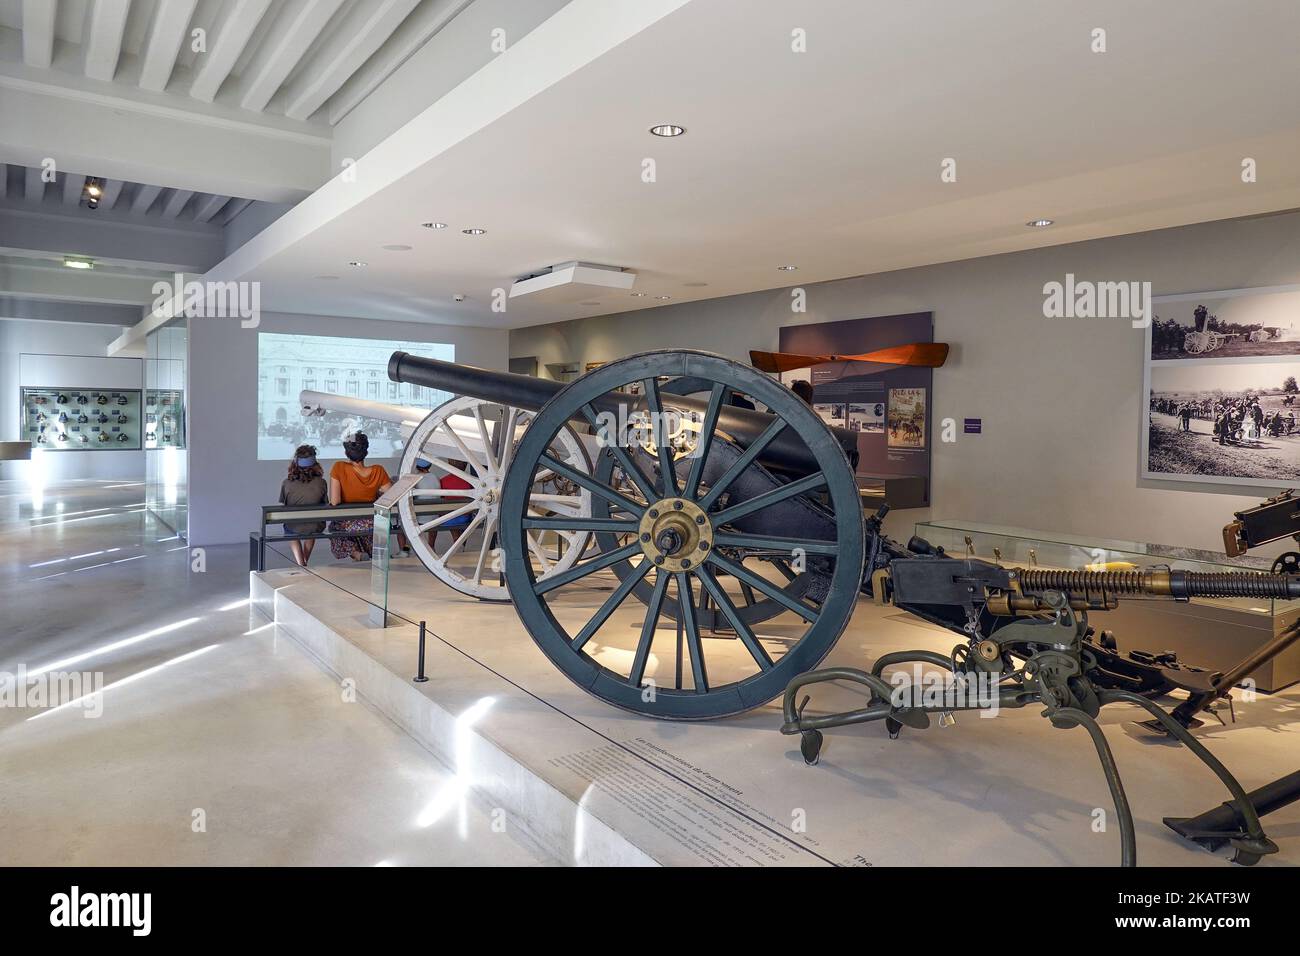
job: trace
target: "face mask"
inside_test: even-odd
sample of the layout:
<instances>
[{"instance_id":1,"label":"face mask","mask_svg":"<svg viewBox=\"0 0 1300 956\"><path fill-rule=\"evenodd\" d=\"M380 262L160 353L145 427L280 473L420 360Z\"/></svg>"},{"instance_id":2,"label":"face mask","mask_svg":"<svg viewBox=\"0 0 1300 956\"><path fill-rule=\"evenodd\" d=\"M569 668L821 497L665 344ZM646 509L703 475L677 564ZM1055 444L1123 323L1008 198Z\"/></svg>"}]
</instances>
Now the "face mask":
<instances>
[{"instance_id":1,"label":"face mask","mask_svg":"<svg viewBox=\"0 0 1300 956\"><path fill-rule=\"evenodd\" d=\"M317 463L315 457L310 457L306 458L300 458L296 459L297 466L304 469L313 467Z\"/></svg>"}]
</instances>

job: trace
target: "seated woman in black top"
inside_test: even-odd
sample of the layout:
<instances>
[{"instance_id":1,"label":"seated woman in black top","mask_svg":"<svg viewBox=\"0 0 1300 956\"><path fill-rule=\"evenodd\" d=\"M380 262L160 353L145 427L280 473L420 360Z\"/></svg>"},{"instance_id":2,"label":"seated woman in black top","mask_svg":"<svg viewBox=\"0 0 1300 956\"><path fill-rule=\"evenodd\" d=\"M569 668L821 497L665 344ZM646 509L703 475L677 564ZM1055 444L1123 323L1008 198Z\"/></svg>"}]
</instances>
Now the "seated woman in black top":
<instances>
[{"instance_id":1,"label":"seated woman in black top","mask_svg":"<svg viewBox=\"0 0 1300 956\"><path fill-rule=\"evenodd\" d=\"M328 486L323 476L323 471L316 458L317 449L310 445L300 445L295 452L294 459L289 463L287 477L281 484L280 503L291 506L318 505L327 503ZM306 566L314 547L315 539L290 541L295 561L301 566ZM286 533L301 534L319 534L325 530L325 521L284 523Z\"/></svg>"}]
</instances>

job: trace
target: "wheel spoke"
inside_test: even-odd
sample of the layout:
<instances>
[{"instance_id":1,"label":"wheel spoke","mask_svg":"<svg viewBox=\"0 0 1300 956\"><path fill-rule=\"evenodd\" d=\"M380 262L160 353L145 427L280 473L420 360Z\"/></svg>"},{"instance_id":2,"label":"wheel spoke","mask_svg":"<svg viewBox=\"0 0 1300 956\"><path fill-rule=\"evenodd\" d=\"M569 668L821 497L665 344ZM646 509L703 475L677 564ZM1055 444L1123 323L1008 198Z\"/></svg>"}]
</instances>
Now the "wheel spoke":
<instances>
[{"instance_id":1,"label":"wheel spoke","mask_svg":"<svg viewBox=\"0 0 1300 956\"><path fill-rule=\"evenodd\" d=\"M630 558L641 552L641 547L638 541L624 547L606 553L539 581L534 587L534 592L540 595L578 580L586 576Z\"/></svg>"},{"instance_id":2,"label":"wheel spoke","mask_svg":"<svg viewBox=\"0 0 1300 956\"><path fill-rule=\"evenodd\" d=\"M514 435L520 410L510 405L501 433L502 443L498 460L498 472L503 475L509 466L513 454L514 442Z\"/></svg>"},{"instance_id":3,"label":"wheel spoke","mask_svg":"<svg viewBox=\"0 0 1300 956\"><path fill-rule=\"evenodd\" d=\"M440 559L441 564L445 564L452 554L464 547L472 533L484 518L484 512L481 512L473 518L468 526L462 531L461 535L454 540L451 545L443 554Z\"/></svg>"},{"instance_id":4,"label":"wheel spoke","mask_svg":"<svg viewBox=\"0 0 1300 956\"><path fill-rule=\"evenodd\" d=\"M550 573L552 564L545 554L539 543L534 536L526 531L525 535L529 549L537 559L542 568L542 572L543 576Z\"/></svg>"},{"instance_id":5,"label":"wheel spoke","mask_svg":"<svg viewBox=\"0 0 1300 956\"><path fill-rule=\"evenodd\" d=\"M786 426L785 419L777 417L745 451L739 456L699 502L701 508L707 512L740 473L744 471Z\"/></svg>"},{"instance_id":6,"label":"wheel spoke","mask_svg":"<svg viewBox=\"0 0 1300 956\"><path fill-rule=\"evenodd\" d=\"M481 583L484 566L486 558L491 549L492 536L498 519L493 517L485 524L478 558L475 567L473 579L474 583Z\"/></svg>"},{"instance_id":7,"label":"wheel spoke","mask_svg":"<svg viewBox=\"0 0 1300 956\"><path fill-rule=\"evenodd\" d=\"M697 493L704 466L711 444L722 404L730 389L721 383L715 383L711 392L709 401L694 451L694 455L682 493L684 498L694 498Z\"/></svg>"},{"instance_id":8,"label":"wheel spoke","mask_svg":"<svg viewBox=\"0 0 1300 956\"><path fill-rule=\"evenodd\" d=\"M456 509L442 514L428 522L418 525L418 530L422 533L436 528L447 521L460 516L478 508L479 506L478 501L472 501Z\"/></svg>"},{"instance_id":9,"label":"wheel spoke","mask_svg":"<svg viewBox=\"0 0 1300 956\"><path fill-rule=\"evenodd\" d=\"M556 474L569 480L592 493L598 495L606 500L639 517L644 513L644 508L589 475L584 474L558 461L547 454L543 454L538 462L548 467Z\"/></svg>"},{"instance_id":10,"label":"wheel spoke","mask_svg":"<svg viewBox=\"0 0 1300 956\"><path fill-rule=\"evenodd\" d=\"M680 617L691 664L695 692L700 693L707 693L709 688L707 675L689 574L679 572L675 575L678 591Z\"/></svg>"},{"instance_id":11,"label":"wheel spoke","mask_svg":"<svg viewBox=\"0 0 1300 956\"><path fill-rule=\"evenodd\" d=\"M636 533L640 524L636 520L601 518L585 518L565 516L546 516L544 517L525 517L521 522L524 529L566 531L607 531L617 533Z\"/></svg>"},{"instance_id":12,"label":"wheel spoke","mask_svg":"<svg viewBox=\"0 0 1300 956\"><path fill-rule=\"evenodd\" d=\"M483 416L481 404L476 404L473 409L473 413L479 435L484 447L484 462L489 474L495 472L494 460L491 443Z\"/></svg>"},{"instance_id":13,"label":"wheel spoke","mask_svg":"<svg viewBox=\"0 0 1300 956\"><path fill-rule=\"evenodd\" d=\"M657 379L652 376L643 380L642 384L651 418L651 437L656 445L664 497L676 497L678 488L671 446L666 430L666 424L662 409Z\"/></svg>"},{"instance_id":14,"label":"wheel spoke","mask_svg":"<svg viewBox=\"0 0 1300 956\"><path fill-rule=\"evenodd\" d=\"M482 480L469 473L454 466L448 461L435 458L434 463L439 469L455 475L469 482L476 487L481 486ZM441 422L441 427L451 438L463 455L466 462L478 463L466 445L451 425L449 419ZM487 467L484 463L485 473Z\"/></svg>"},{"instance_id":15,"label":"wheel spoke","mask_svg":"<svg viewBox=\"0 0 1300 956\"><path fill-rule=\"evenodd\" d=\"M762 672L771 668L775 665L752 630L739 616L739 612L707 566L698 566L694 572L700 579L702 584L730 625L744 644Z\"/></svg>"},{"instance_id":16,"label":"wheel spoke","mask_svg":"<svg viewBox=\"0 0 1300 956\"><path fill-rule=\"evenodd\" d=\"M818 472L764 493L719 512L714 517L715 524L720 525L733 522L744 516L809 491L825 486L826 479L823 473Z\"/></svg>"},{"instance_id":17,"label":"wheel spoke","mask_svg":"<svg viewBox=\"0 0 1300 956\"><path fill-rule=\"evenodd\" d=\"M606 600L573 640L570 646L576 651L580 650L595 634L615 610L622 604L633 589L645 576L653 565L649 558L644 558Z\"/></svg>"},{"instance_id":18,"label":"wheel spoke","mask_svg":"<svg viewBox=\"0 0 1300 956\"><path fill-rule=\"evenodd\" d=\"M643 678L669 578L668 574L660 571L658 578L646 610L641 633L628 681L634 687L640 687Z\"/></svg>"},{"instance_id":19,"label":"wheel spoke","mask_svg":"<svg viewBox=\"0 0 1300 956\"><path fill-rule=\"evenodd\" d=\"M819 615L817 611L791 598L778 586L738 564L731 562L714 551L709 551L707 560L738 580L765 594L770 598L811 623L816 621Z\"/></svg>"},{"instance_id":20,"label":"wheel spoke","mask_svg":"<svg viewBox=\"0 0 1300 956\"><path fill-rule=\"evenodd\" d=\"M835 555L839 552L836 543L823 540L720 532L715 534L714 544L720 546L775 550L789 554L799 549L807 554Z\"/></svg>"},{"instance_id":21,"label":"wheel spoke","mask_svg":"<svg viewBox=\"0 0 1300 956\"><path fill-rule=\"evenodd\" d=\"M638 487L647 500L656 500L659 496L648 478L619 444L617 435L612 435L606 447L622 467L624 472ZM589 403L582 408L584 416L599 436L601 427L594 409Z\"/></svg>"}]
</instances>

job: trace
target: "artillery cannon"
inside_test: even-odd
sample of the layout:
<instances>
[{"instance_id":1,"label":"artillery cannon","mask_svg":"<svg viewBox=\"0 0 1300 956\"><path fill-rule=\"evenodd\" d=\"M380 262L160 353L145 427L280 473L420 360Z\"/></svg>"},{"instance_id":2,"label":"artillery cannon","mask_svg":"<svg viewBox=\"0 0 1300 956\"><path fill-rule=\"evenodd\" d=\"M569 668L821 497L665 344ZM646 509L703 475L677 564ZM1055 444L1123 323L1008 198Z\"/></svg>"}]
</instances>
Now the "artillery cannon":
<instances>
[{"instance_id":1,"label":"artillery cannon","mask_svg":"<svg viewBox=\"0 0 1300 956\"><path fill-rule=\"evenodd\" d=\"M1220 762L1150 698L1181 688L1206 705L1228 692L1215 673L1183 665L1171 656L1120 652L1112 636L1089 627L1088 613L1112 608L1121 596L1138 595L1175 600L1229 596L1300 597L1300 577L1254 573L1198 574L1161 568L1118 572L1007 568L971 558L952 558L917 537L903 545L882 534L883 511L866 519L848 454L857 435L831 429L799 398L760 371L693 350L638 354L603 366L566 385L395 353L389 363L390 378L535 411L505 468L499 517L507 586L522 622L544 654L582 689L619 708L664 719L707 719L737 714L784 694L785 734L800 734L804 758L816 763L826 727L883 719L891 736L965 705L899 700L881 674L889 667L910 661L945 669L959 682L984 682L999 707L1041 706L1056 727L1084 726L1092 737L1115 798L1127 864L1134 860L1132 817L1096 714L1105 703L1124 701L1146 709L1158 724L1207 763L1239 801L1245 792ZM921 651L884 655L870 672L841 667L814 671L842 633L862 592L961 635L950 656ZM524 537L534 531L591 532L595 547L563 572L540 579ZM591 517L537 514L528 502L537 474L560 475L591 494ZM849 713L805 717L799 689L830 679L856 682L872 692L866 707ZM591 431L598 450L589 473L567 467L548 451L559 431L574 426ZM1247 806L1245 829L1236 841L1239 860L1249 862L1275 850ZM607 571L607 597L592 602L593 575ZM735 640L708 641L709 616ZM739 392L766 408L756 412L730 405Z\"/></svg>"},{"instance_id":2,"label":"artillery cannon","mask_svg":"<svg viewBox=\"0 0 1300 956\"><path fill-rule=\"evenodd\" d=\"M1217 350L1233 337L1238 337L1241 333L1223 333L1215 331L1189 331L1185 336L1183 344L1184 351L1189 354L1201 354Z\"/></svg>"}]
</instances>

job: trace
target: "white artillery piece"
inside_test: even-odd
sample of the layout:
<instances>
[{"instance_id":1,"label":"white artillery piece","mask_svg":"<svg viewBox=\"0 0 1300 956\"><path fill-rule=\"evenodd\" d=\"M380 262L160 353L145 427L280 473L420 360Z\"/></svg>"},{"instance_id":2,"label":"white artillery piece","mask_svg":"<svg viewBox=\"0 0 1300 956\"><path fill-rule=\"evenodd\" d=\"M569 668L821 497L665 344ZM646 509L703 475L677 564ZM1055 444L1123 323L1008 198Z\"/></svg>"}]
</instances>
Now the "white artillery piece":
<instances>
[{"instance_id":1,"label":"white artillery piece","mask_svg":"<svg viewBox=\"0 0 1300 956\"><path fill-rule=\"evenodd\" d=\"M509 600L509 592L500 577L501 559L497 540L501 485L516 447L534 413L473 398L454 398L431 410L306 390L299 394L304 416L338 412L359 418L399 425L404 446L398 473L418 475L417 461L427 461L431 468L397 507L409 546L431 573L453 589L482 600ZM538 516L591 517L591 493L546 469L537 473L529 507ZM551 532L535 531L528 535L530 557L538 580L570 569L587 547L591 536L587 531ZM585 475L592 471L588 446L568 427L556 435L549 453L559 462ZM416 500L458 505L423 522L415 514ZM469 484L470 488L441 488L443 475L454 475ZM435 543L438 530L454 531L453 540Z\"/></svg>"}]
</instances>

